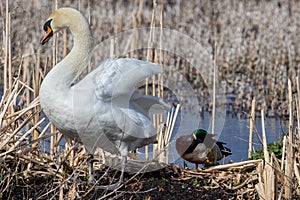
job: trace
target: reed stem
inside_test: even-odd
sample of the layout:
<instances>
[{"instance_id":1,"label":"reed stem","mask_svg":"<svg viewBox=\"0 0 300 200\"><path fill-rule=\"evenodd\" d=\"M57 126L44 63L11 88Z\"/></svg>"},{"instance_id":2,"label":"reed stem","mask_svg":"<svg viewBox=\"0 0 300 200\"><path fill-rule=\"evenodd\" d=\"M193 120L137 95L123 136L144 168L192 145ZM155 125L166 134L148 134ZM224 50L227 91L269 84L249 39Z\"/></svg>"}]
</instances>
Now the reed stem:
<instances>
[{"instance_id":1,"label":"reed stem","mask_svg":"<svg viewBox=\"0 0 300 200\"><path fill-rule=\"evenodd\" d=\"M294 123L293 116L293 111L292 92L292 88L291 81L292 80L288 79L288 91L289 111L289 134L287 139L287 143L286 162L285 171L284 186L285 190L284 197L287 199L291 199L292 195L292 185L293 165L293 160L294 162L293 155L293 121Z\"/></svg>"},{"instance_id":2,"label":"reed stem","mask_svg":"<svg viewBox=\"0 0 300 200\"><path fill-rule=\"evenodd\" d=\"M252 101L251 112L250 120L249 124L250 122L249 135L249 140L248 155L248 159L251 159L252 155L252 151L253 139L253 132L255 120L255 97Z\"/></svg>"}]
</instances>

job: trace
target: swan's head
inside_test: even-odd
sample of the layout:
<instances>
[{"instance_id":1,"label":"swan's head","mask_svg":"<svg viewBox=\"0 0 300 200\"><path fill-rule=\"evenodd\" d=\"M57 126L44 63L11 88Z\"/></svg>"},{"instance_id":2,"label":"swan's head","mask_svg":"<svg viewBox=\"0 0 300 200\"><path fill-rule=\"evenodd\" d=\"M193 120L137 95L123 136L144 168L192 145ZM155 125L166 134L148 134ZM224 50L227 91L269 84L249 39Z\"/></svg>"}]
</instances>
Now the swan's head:
<instances>
[{"instance_id":1,"label":"swan's head","mask_svg":"<svg viewBox=\"0 0 300 200\"><path fill-rule=\"evenodd\" d=\"M49 16L45 23L43 28L46 33L42 39L41 42L42 46L43 45L48 42L51 37L57 32L62 30L66 28L71 28L69 29L75 28L80 25L82 25L81 20L87 21L84 17L80 12L75 9L71 8L59 8L59 9L55 11L51 14Z\"/></svg>"}]
</instances>

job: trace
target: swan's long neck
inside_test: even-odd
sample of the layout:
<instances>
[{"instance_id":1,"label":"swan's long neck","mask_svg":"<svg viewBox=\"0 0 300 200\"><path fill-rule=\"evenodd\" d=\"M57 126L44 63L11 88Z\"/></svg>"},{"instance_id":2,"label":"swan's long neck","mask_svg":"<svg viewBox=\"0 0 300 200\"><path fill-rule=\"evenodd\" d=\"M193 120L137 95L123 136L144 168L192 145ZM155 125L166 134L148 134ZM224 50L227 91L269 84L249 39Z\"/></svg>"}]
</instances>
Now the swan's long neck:
<instances>
[{"instance_id":1,"label":"swan's long neck","mask_svg":"<svg viewBox=\"0 0 300 200\"><path fill-rule=\"evenodd\" d=\"M70 89L74 80L82 71L87 65L89 61L92 48L93 48L93 40L91 34L89 30L89 26L85 18L81 15L72 16L71 20L68 21L66 27L70 29L72 34L74 38L74 44L72 49L70 53L49 72L43 82L43 85L48 86L47 89L52 88L59 91L64 92L68 92Z\"/></svg>"}]
</instances>

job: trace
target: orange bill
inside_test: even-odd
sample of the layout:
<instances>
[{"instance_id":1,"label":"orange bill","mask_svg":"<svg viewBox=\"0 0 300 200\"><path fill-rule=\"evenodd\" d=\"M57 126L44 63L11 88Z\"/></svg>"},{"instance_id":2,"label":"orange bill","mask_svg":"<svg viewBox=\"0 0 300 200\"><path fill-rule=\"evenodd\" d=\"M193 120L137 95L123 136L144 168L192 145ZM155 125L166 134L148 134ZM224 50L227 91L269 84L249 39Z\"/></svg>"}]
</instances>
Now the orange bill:
<instances>
[{"instance_id":1,"label":"orange bill","mask_svg":"<svg viewBox=\"0 0 300 200\"><path fill-rule=\"evenodd\" d=\"M41 41L42 46L43 45L48 42L51 37L53 36L53 32L51 28L48 26L47 26L46 30L46 34L44 36Z\"/></svg>"}]
</instances>

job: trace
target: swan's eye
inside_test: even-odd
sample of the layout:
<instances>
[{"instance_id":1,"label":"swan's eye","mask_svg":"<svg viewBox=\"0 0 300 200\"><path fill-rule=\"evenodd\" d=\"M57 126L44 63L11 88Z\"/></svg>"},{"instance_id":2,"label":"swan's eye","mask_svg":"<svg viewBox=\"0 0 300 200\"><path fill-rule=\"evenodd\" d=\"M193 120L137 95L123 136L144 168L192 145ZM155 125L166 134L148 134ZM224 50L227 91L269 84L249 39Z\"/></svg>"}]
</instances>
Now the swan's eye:
<instances>
[{"instance_id":1,"label":"swan's eye","mask_svg":"<svg viewBox=\"0 0 300 200\"><path fill-rule=\"evenodd\" d=\"M51 28L51 23L52 19L50 19L44 24L43 28L46 33L48 30L48 28Z\"/></svg>"}]
</instances>

